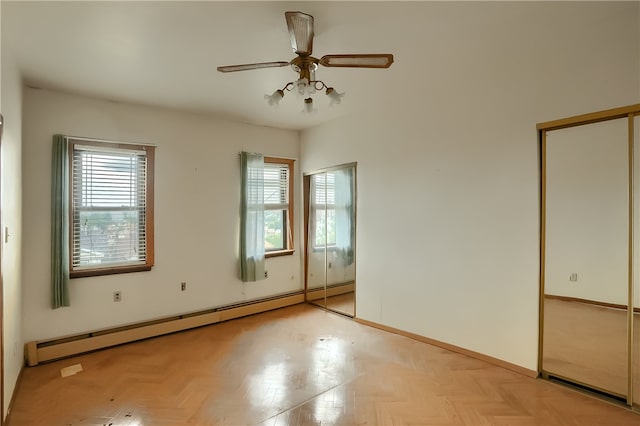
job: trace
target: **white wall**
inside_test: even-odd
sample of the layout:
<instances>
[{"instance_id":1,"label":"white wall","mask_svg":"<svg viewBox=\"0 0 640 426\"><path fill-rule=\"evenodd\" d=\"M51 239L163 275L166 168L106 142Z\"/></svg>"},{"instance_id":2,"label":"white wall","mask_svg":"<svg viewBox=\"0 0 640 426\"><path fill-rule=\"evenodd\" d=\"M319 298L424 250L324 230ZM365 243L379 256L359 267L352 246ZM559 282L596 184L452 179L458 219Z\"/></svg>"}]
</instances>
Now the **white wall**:
<instances>
[{"instance_id":1,"label":"white wall","mask_svg":"<svg viewBox=\"0 0 640 426\"><path fill-rule=\"evenodd\" d=\"M547 132L546 244L545 294L573 297L589 300L626 305L628 301L628 119L616 120ZM577 281L569 281L572 273L577 274Z\"/></svg>"},{"instance_id":2,"label":"white wall","mask_svg":"<svg viewBox=\"0 0 640 426\"><path fill-rule=\"evenodd\" d=\"M24 337L28 341L54 337L193 311L300 289L302 284L300 249L294 255L267 259L269 279L244 285L238 278L238 246L240 174L238 153L243 150L290 158L299 158L298 132L228 122L210 117L91 99L78 96L26 88L24 99L23 186L24 206L24 247L23 270L24 292ZM155 178L155 267L149 272L77 279L70 281L71 307L54 310L50 308L49 254L50 168L51 137L54 133L105 139L157 144ZM122 292L122 302L114 303L112 293L118 289ZM180 292L180 281L187 281L187 291ZM296 224L301 216L296 210ZM294 184L300 189L299 177Z\"/></svg>"},{"instance_id":3,"label":"white wall","mask_svg":"<svg viewBox=\"0 0 640 426\"><path fill-rule=\"evenodd\" d=\"M2 212L0 219L0 229L2 233L2 263L1 267L3 287L4 378L3 388L4 398L3 416L5 415L23 362L22 307L21 249L23 240L22 223L22 201L21 156L22 134L22 80L10 51L2 47L0 110L5 118L2 140L2 164L1 189L0 193ZM4 238L4 230L7 226L10 236L6 244Z\"/></svg>"},{"instance_id":4,"label":"white wall","mask_svg":"<svg viewBox=\"0 0 640 426\"><path fill-rule=\"evenodd\" d=\"M384 87L385 73L380 72L380 103L356 115L303 132L301 142L302 172L342 163L358 161L357 310L358 317L453 344L535 370L537 365L539 234L539 184L536 122L639 102L638 3L500 3L405 3L388 6L386 19L404 21L408 43L393 49L396 61L387 72L406 75L404 87ZM412 67L415 55L429 56L429 67ZM385 4L372 3L357 12L366 14ZM383 30L371 37L384 38Z\"/></svg>"}]
</instances>

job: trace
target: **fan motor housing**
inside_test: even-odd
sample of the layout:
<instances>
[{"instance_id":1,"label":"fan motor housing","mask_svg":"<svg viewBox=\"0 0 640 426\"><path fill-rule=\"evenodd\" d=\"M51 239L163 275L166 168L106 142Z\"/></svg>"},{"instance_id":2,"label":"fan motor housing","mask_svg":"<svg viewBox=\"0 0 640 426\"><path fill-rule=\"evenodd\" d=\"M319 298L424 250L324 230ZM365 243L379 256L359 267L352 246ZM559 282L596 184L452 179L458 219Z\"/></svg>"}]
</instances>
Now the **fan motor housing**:
<instances>
[{"instance_id":1,"label":"fan motor housing","mask_svg":"<svg viewBox=\"0 0 640 426\"><path fill-rule=\"evenodd\" d=\"M290 64L292 68L295 72L300 74L300 79L305 78L310 81L311 79L311 72L314 72L318 67L319 60L314 57L306 55L301 55L291 60Z\"/></svg>"}]
</instances>

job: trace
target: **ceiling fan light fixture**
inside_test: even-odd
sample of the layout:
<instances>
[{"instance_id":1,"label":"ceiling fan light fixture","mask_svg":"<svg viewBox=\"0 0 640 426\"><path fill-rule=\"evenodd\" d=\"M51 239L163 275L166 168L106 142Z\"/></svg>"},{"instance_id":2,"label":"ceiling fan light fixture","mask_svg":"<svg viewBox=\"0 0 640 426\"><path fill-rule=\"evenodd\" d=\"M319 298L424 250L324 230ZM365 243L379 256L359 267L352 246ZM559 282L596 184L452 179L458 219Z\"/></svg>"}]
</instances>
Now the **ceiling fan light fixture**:
<instances>
[{"instance_id":1,"label":"ceiling fan light fixture","mask_svg":"<svg viewBox=\"0 0 640 426\"><path fill-rule=\"evenodd\" d=\"M309 97L309 98L304 99L304 107L302 111L302 112L306 114L310 114L314 112L315 111L313 107L313 99Z\"/></svg>"},{"instance_id":2,"label":"ceiling fan light fixture","mask_svg":"<svg viewBox=\"0 0 640 426\"><path fill-rule=\"evenodd\" d=\"M264 97L267 101L270 106L278 107L280 102L284 96L284 91L279 89L279 90L274 91L272 95L269 95L265 94Z\"/></svg>"},{"instance_id":3,"label":"ceiling fan light fixture","mask_svg":"<svg viewBox=\"0 0 640 426\"><path fill-rule=\"evenodd\" d=\"M311 94L311 89L312 89L307 78L301 78L294 82L294 88L296 95L301 96L299 97L308 96Z\"/></svg>"},{"instance_id":4,"label":"ceiling fan light fixture","mask_svg":"<svg viewBox=\"0 0 640 426\"><path fill-rule=\"evenodd\" d=\"M312 15L297 11L287 11L285 16L292 49L298 55L289 62L279 61L217 67L219 72L227 73L264 68L282 67L289 65L298 76L297 80L286 83L284 87L270 95L263 95L269 105L277 107L284 96L285 91L292 92L300 99L304 98L304 105L303 112L308 113L314 112L312 96L317 92L324 90L330 101L330 105L340 104L345 94L337 92L333 87L329 87L321 80L316 80L315 73L319 65L326 67L369 68L389 68L394 61L393 54L382 54L378 53L370 54L332 54L323 56L319 59L312 56L314 33L314 19Z\"/></svg>"},{"instance_id":5,"label":"ceiling fan light fixture","mask_svg":"<svg viewBox=\"0 0 640 426\"><path fill-rule=\"evenodd\" d=\"M345 95L345 93L338 93L333 87L329 87L330 88L327 88L325 94L329 97L330 101L330 106L336 104L340 104L342 99Z\"/></svg>"}]
</instances>

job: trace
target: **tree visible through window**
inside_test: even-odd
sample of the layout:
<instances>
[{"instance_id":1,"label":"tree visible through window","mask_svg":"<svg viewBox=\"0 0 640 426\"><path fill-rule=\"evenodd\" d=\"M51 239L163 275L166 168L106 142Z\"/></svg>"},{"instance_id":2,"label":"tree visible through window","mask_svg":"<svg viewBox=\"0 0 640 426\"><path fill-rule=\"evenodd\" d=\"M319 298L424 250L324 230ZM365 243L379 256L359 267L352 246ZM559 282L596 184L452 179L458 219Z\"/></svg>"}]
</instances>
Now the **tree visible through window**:
<instances>
[{"instance_id":1,"label":"tree visible through window","mask_svg":"<svg viewBox=\"0 0 640 426\"><path fill-rule=\"evenodd\" d=\"M265 251L267 256L282 254L288 254L293 248L293 216L292 211L293 201L292 180L293 160L269 157L264 157L264 219Z\"/></svg>"},{"instance_id":2,"label":"tree visible through window","mask_svg":"<svg viewBox=\"0 0 640 426\"><path fill-rule=\"evenodd\" d=\"M70 206L70 269L72 277L149 270L153 264L153 171L154 147L75 140L70 140L70 173L71 177Z\"/></svg>"}]
</instances>

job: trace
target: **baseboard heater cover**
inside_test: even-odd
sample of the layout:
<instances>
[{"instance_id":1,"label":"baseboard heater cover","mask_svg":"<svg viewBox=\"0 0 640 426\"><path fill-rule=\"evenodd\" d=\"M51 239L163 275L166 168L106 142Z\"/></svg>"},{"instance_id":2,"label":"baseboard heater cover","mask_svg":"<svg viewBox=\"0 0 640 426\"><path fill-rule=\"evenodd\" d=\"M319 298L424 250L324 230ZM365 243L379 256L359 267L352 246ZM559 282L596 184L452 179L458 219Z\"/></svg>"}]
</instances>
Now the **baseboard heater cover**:
<instances>
[{"instance_id":1,"label":"baseboard heater cover","mask_svg":"<svg viewBox=\"0 0 640 426\"><path fill-rule=\"evenodd\" d=\"M228 305L202 311L175 316L92 332L84 333L67 337L30 342L26 344L26 355L27 366L34 366L40 363L68 357L100 349L180 331L212 324L297 304L305 302L302 290L291 293L245 302Z\"/></svg>"}]
</instances>

